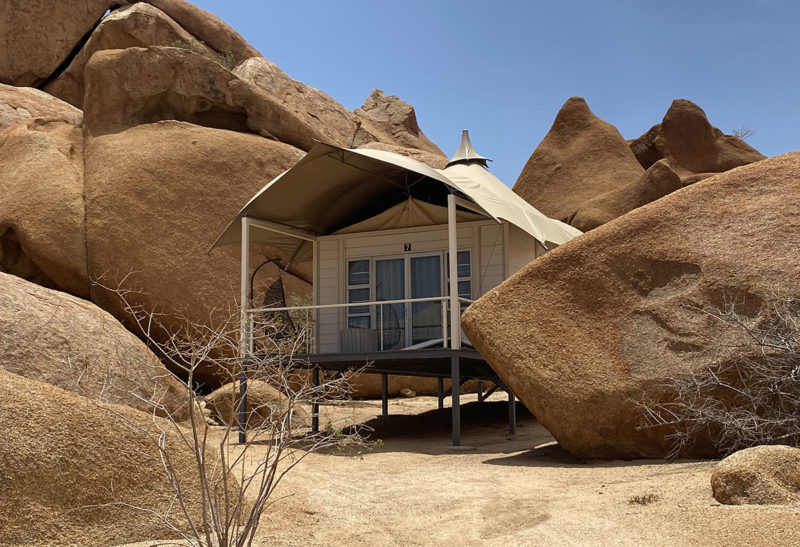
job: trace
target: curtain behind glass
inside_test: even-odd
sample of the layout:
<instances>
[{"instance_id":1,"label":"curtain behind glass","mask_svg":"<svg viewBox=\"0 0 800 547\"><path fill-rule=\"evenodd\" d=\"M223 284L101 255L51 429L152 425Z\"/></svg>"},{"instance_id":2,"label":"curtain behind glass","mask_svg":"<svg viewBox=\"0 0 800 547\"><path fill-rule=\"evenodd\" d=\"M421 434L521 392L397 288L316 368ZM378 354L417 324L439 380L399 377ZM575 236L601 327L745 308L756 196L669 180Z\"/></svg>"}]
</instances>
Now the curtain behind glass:
<instances>
[{"instance_id":1,"label":"curtain behind glass","mask_svg":"<svg viewBox=\"0 0 800 547\"><path fill-rule=\"evenodd\" d=\"M427 257L411 257L411 298L421 298L441 296L441 256L431 256ZM441 322L441 302L423 302L412 304L412 344L418 343L442 337Z\"/></svg>"},{"instance_id":2,"label":"curtain behind glass","mask_svg":"<svg viewBox=\"0 0 800 547\"><path fill-rule=\"evenodd\" d=\"M405 268L404 259L375 260L376 276L376 301L405 299ZM404 304L389 304L380 306L377 319L383 330L383 337L380 345L382 350L397 349L404 347L405 337L405 321Z\"/></svg>"}]
</instances>

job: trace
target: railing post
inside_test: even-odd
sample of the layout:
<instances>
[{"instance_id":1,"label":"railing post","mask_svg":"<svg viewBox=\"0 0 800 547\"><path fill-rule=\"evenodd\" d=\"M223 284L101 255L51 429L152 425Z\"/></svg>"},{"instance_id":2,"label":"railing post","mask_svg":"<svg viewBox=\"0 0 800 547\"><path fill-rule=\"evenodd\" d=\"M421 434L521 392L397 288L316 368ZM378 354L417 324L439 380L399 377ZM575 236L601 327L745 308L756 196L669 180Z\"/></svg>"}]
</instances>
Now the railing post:
<instances>
[{"instance_id":1,"label":"railing post","mask_svg":"<svg viewBox=\"0 0 800 547\"><path fill-rule=\"evenodd\" d=\"M445 299L440 300L442 323L442 331L443 347L446 348L448 347L448 337L447 330L448 326L447 317L447 300Z\"/></svg>"},{"instance_id":2,"label":"railing post","mask_svg":"<svg viewBox=\"0 0 800 547\"><path fill-rule=\"evenodd\" d=\"M380 351L384 351L384 333L383 310L383 305L379 304L377 306L379 310L379 331L380 347Z\"/></svg>"}]
</instances>

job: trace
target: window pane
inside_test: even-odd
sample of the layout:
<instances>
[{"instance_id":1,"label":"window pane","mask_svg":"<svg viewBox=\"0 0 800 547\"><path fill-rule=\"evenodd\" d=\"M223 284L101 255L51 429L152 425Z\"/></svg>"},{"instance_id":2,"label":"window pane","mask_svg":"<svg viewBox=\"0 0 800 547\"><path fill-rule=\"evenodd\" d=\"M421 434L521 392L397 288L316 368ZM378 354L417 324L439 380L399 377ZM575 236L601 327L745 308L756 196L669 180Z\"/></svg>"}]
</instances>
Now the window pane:
<instances>
[{"instance_id":1,"label":"window pane","mask_svg":"<svg viewBox=\"0 0 800 547\"><path fill-rule=\"evenodd\" d=\"M458 281L458 297L464 298L471 299L472 295L471 294L471 281Z\"/></svg>"},{"instance_id":2,"label":"window pane","mask_svg":"<svg viewBox=\"0 0 800 547\"><path fill-rule=\"evenodd\" d=\"M370 288L360 288L358 289L350 289L348 302L368 302L370 294Z\"/></svg>"},{"instance_id":3,"label":"window pane","mask_svg":"<svg viewBox=\"0 0 800 547\"><path fill-rule=\"evenodd\" d=\"M348 308L348 313L351 314L368 314L369 312L369 306L352 306Z\"/></svg>"},{"instance_id":4,"label":"window pane","mask_svg":"<svg viewBox=\"0 0 800 547\"><path fill-rule=\"evenodd\" d=\"M348 317L348 327L353 328L358 328L369 329L371 326L371 316L360 316L356 317Z\"/></svg>"},{"instance_id":5,"label":"window pane","mask_svg":"<svg viewBox=\"0 0 800 547\"><path fill-rule=\"evenodd\" d=\"M370 267L369 260L358 260L356 261L350 261L348 265L348 285L365 285L370 283Z\"/></svg>"},{"instance_id":6,"label":"window pane","mask_svg":"<svg viewBox=\"0 0 800 547\"><path fill-rule=\"evenodd\" d=\"M457 269L458 277L471 277L471 268L470 251L457 251ZM449 253L445 253L446 271L447 278L449 278L450 272L449 257Z\"/></svg>"},{"instance_id":7,"label":"window pane","mask_svg":"<svg viewBox=\"0 0 800 547\"><path fill-rule=\"evenodd\" d=\"M471 273L470 251L459 251L457 254L457 269L458 277L462 278L465 277L470 277Z\"/></svg>"}]
</instances>

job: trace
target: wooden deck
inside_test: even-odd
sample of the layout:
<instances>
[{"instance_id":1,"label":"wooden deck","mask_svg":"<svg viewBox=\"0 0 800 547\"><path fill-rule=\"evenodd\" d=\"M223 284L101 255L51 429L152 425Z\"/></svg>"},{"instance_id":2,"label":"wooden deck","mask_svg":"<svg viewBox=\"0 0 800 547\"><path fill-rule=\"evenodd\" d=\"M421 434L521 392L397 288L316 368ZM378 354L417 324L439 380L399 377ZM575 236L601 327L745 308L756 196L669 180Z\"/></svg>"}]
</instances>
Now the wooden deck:
<instances>
[{"instance_id":1,"label":"wooden deck","mask_svg":"<svg viewBox=\"0 0 800 547\"><path fill-rule=\"evenodd\" d=\"M452 386L460 386L468 380L485 380L494 384L492 391L499 389L509 392L509 434L515 434L515 396L477 350L469 348L454 349L453 348L434 348L344 353L318 353L295 355L292 359L292 367L311 369L314 383L319 383L319 371L341 371L357 369L366 374L380 374L382 378L382 407L384 416L388 413L388 376L393 375L438 378L438 396L439 408L443 408L443 400L449 395L452 399L452 447L461 447L460 395L459 389L443 391L443 380L450 377ZM319 405L315 404L312 409L312 430L317 431L319 427Z\"/></svg>"}]
</instances>

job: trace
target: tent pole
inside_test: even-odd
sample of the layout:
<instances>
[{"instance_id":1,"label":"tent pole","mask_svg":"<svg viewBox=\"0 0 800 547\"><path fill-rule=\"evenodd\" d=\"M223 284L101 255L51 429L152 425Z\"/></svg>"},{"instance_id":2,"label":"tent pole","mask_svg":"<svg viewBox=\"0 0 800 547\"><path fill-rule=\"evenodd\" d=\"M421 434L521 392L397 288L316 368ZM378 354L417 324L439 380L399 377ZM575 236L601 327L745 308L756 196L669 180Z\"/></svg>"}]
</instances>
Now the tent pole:
<instances>
[{"instance_id":1,"label":"tent pole","mask_svg":"<svg viewBox=\"0 0 800 547\"><path fill-rule=\"evenodd\" d=\"M246 443L246 431L247 385L246 364L248 360L248 350L250 345L249 320L247 310L249 306L249 296L248 292L249 282L249 237L250 223L248 217L241 217L241 255L240 316L240 328L239 351L240 370L239 397L239 424L238 439L241 444Z\"/></svg>"},{"instance_id":2,"label":"tent pole","mask_svg":"<svg viewBox=\"0 0 800 547\"><path fill-rule=\"evenodd\" d=\"M388 416L388 374L383 373L385 374L381 374L381 388L382 410L382 416Z\"/></svg>"},{"instance_id":3,"label":"tent pole","mask_svg":"<svg viewBox=\"0 0 800 547\"><path fill-rule=\"evenodd\" d=\"M516 435L516 398L511 388L507 388L508 400L508 410L509 432L510 435Z\"/></svg>"},{"instance_id":4,"label":"tent pole","mask_svg":"<svg viewBox=\"0 0 800 547\"><path fill-rule=\"evenodd\" d=\"M449 270L450 316L451 330L450 334L451 340L451 348L454 350L459 350L461 345L460 326L460 307L458 299L457 249L456 216L456 197L451 192L448 196L448 228Z\"/></svg>"},{"instance_id":5,"label":"tent pole","mask_svg":"<svg viewBox=\"0 0 800 547\"><path fill-rule=\"evenodd\" d=\"M451 410L452 426L452 447L461 447L461 428L460 405L460 369L459 356L457 352L453 352L451 359L451 391L452 405Z\"/></svg>"},{"instance_id":6,"label":"tent pole","mask_svg":"<svg viewBox=\"0 0 800 547\"><path fill-rule=\"evenodd\" d=\"M319 302L319 246L317 240L314 240L312 244L312 304L316 306ZM311 347L307 349L308 353L316 352L319 346L318 335L319 314L317 309L313 309L312 323L309 327L311 330L310 345Z\"/></svg>"}]
</instances>

